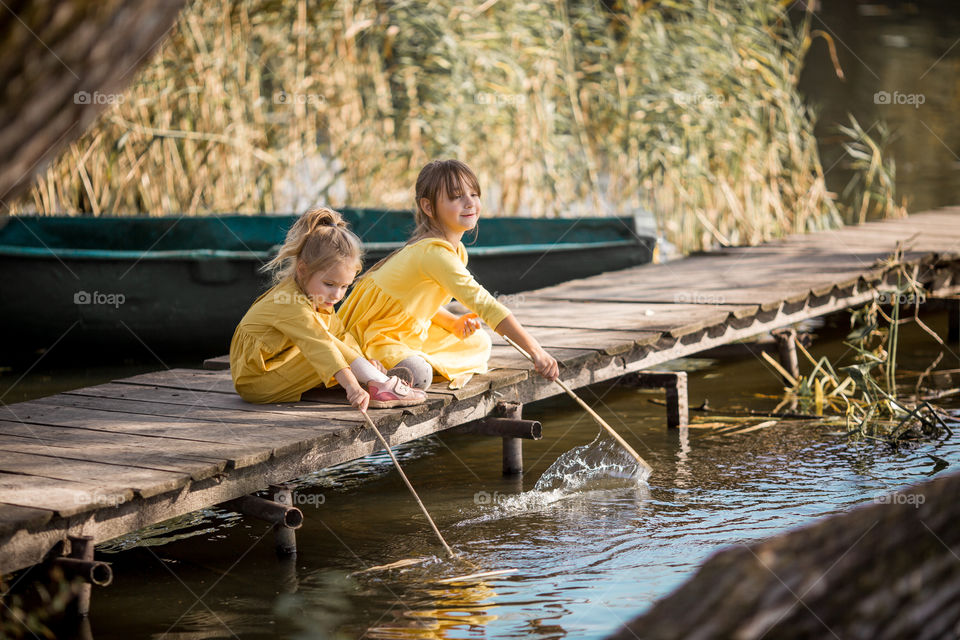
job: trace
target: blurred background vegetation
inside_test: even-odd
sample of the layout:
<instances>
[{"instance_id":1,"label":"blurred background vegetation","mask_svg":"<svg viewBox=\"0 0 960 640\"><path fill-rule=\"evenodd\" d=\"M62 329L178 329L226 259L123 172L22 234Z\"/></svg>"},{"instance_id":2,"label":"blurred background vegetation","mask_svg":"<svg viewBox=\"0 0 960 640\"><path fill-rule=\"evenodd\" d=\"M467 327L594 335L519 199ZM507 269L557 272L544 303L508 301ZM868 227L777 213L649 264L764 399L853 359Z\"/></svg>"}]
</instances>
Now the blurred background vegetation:
<instances>
[{"instance_id":1,"label":"blurred background vegetation","mask_svg":"<svg viewBox=\"0 0 960 640\"><path fill-rule=\"evenodd\" d=\"M868 133L854 119L838 130L852 174L842 194L828 191L814 133L815 115L801 97L797 84L809 47L820 38L831 53L830 73L841 74L831 34L813 27L814 15L803 3L744 0L487 1L482 3L345 0L319 2L267 0L196 0L188 5L164 46L122 97L41 176L34 189L13 206L13 213L174 214L298 212L314 204L410 208L416 172L431 158L456 156L471 165L481 177L487 215L628 215L642 209L653 213L665 238L686 252L721 244L754 244L780 235L904 213L894 194L895 165L883 154L887 136L880 128Z\"/></svg>"}]
</instances>

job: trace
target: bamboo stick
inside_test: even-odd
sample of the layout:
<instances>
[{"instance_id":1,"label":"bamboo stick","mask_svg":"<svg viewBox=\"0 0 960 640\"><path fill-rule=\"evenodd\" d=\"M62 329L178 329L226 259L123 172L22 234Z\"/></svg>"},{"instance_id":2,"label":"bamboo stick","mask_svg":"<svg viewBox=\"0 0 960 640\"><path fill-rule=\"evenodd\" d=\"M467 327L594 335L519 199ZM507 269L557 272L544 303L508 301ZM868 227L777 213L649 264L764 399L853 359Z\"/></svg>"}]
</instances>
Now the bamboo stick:
<instances>
[{"instance_id":1,"label":"bamboo stick","mask_svg":"<svg viewBox=\"0 0 960 640\"><path fill-rule=\"evenodd\" d=\"M414 488L403 471L398 461L394 455L388 443L365 411L361 411L368 426L372 429L391 459L401 477L427 519L431 527L450 557L456 558L457 556L446 542Z\"/></svg>"},{"instance_id":2,"label":"bamboo stick","mask_svg":"<svg viewBox=\"0 0 960 640\"><path fill-rule=\"evenodd\" d=\"M605 421L561 380L558 378L554 381L572 398L601 426L637 461L640 466L646 470L648 474L652 472L652 467ZM503 338L508 342L532 363L534 363L533 358L521 347L509 337L504 335Z\"/></svg>"}]
</instances>

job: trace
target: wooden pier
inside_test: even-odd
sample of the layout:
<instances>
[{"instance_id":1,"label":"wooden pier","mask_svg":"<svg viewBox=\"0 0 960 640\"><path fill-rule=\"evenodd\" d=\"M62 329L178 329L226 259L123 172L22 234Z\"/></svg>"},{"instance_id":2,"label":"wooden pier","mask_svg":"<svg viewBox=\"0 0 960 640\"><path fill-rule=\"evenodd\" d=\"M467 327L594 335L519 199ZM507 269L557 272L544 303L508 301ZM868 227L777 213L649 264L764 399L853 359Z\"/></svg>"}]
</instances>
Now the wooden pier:
<instances>
[{"instance_id":1,"label":"wooden pier","mask_svg":"<svg viewBox=\"0 0 960 640\"><path fill-rule=\"evenodd\" d=\"M138 376L0 408L0 575L44 561L52 555L69 554L65 541L88 536L98 543L188 512L234 500L327 467L365 456L378 449L374 435L365 430L361 417L338 392L319 393L299 403L256 405L244 403L235 393L227 370L177 369ZM794 236L758 247L725 249L672 262L618 271L514 296L512 311L560 362L562 379L574 388L645 370L674 359L867 302L898 278L881 264L903 242L903 258L931 295L950 296L960 291L960 208L950 208L841 230ZM484 418L508 402L526 403L562 393L558 386L541 379L514 350L496 337L490 372L456 391L433 386L427 404L407 410L374 410L369 413L392 446Z\"/></svg>"}]
</instances>

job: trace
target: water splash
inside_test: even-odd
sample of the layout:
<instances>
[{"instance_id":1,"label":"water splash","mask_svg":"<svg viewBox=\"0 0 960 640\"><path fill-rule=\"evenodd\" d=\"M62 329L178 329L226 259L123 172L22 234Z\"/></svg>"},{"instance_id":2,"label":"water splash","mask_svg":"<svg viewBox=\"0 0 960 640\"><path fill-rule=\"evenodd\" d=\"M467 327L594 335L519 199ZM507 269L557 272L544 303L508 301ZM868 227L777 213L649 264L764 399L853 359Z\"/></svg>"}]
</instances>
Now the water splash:
<instances>
[{"instance_id":1,"label":"water splash","mask_svg":"<svg viewBox=\"0 0 960 640\"><path fill-rule=\"evenodd\" d=\"M494 493L492 497L485 494L494 508L480 516L468 519L457 524L461 526L538 511L570 498L581 498L600 492L645 489L649 471L636 462L619 444L600 433L588 444L576 447L563 454L541 475L532 490L513 495Z\"/></svg>"},{"instance_id":2,"label":"water splash","mask_svg":"<svg viewBox=\"0 0 960 640\"><path fill-rule=\"evenodd\" d=\"M535 485L532 491L541 492L561 491L567 493L588 490L617 489L641 484L647 479L649 472L639 464L615 441L598 434L592 442L574 448L561 455L542 475Z\"/></svg>"}]
</instances>

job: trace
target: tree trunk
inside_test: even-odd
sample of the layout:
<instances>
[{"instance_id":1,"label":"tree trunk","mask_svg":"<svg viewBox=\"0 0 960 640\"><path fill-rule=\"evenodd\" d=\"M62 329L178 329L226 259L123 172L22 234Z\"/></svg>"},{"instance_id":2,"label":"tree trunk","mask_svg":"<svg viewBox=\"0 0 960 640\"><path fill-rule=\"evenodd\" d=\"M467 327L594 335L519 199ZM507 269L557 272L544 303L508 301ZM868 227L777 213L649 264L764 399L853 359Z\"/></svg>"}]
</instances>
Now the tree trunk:
<instances>
[{"instance_id":1,"label":"tree trunk","mask_svg":"<svg viewBox=\"0 0 960 640\"><path fill-rule=\"evenodd\" d=\"M116 100L135 72L163 40L172 26L185 0L66 0L43 2L9 0L0 11L0 127L0 211L7 210L10 202L31 185L35 176L68 144L77 138L102 110Z\"/></svg>"}]
</instances>

